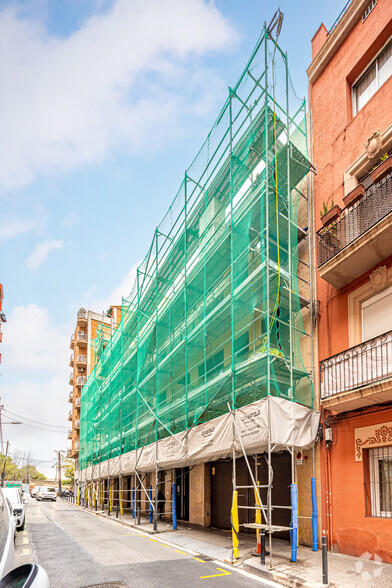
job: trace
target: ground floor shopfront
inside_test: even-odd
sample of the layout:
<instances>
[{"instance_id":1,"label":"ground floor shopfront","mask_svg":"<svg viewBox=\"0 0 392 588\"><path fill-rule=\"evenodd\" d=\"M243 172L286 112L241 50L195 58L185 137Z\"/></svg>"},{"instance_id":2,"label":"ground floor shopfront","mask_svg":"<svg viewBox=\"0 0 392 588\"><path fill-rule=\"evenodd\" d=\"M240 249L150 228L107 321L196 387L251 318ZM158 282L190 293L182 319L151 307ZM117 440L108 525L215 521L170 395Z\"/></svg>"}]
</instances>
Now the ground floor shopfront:
<instances>
[{"instance_id":1,"label":"ground floor shopfront","mask_svg":"<svg viewBox=\"0 0 392 588\"><path fill-rule=\"evenodd\" d=\"M332 442L327 448L324 442L321 451L321 463L322 529L330 538L330 546L333 550L350 555L363 556L392 564L392 407L374 406L359 411L331 416L327 419L328 425L332 430Z\"/></svg>"},{"instance_id":2,"label":"ground floor shopfront","mask_svg":"<svg viewBox=\"0 0 392 588\"><path fill-rule=\"evenodd\" d=\"M134 475L105 478L88 483L80 483L80 498L86 500L94 507L96 499L99 507L119 508L125 513L133 513L136 519L138 508L142 516L148 516L150 509L149 497L157 510L167 522L172 521L172 503L173 484L175 484L175 498L177 519L198 526L231 530L230 518L233 498L233 460L228 458L215 461L179 468L139 473L140 478ZM292 481L292 466L294 462L294 478L298 488L299 532L299 543L312 546L312 517L311 478L314 471L316 479L318 502L320 497L319 470L319 451L317 446L313 454L313 449L296 452L293 459L289 451L272 453L273 480L272 485L273 524L290 528L291 516L290 488ZM242 525L256 522L255 495L251 474L244 458L240 457L235 460L236 485L238 493L239 519L241 532L246 529ZM248 463L254 477L260 485L260 494L263 505L267 505L267 489L268 477L267 454L248 455ZM289 532L283 531L277 537L289 539ZM154 500L157 492L157 504Z\"/></svg>"}]
</instances>

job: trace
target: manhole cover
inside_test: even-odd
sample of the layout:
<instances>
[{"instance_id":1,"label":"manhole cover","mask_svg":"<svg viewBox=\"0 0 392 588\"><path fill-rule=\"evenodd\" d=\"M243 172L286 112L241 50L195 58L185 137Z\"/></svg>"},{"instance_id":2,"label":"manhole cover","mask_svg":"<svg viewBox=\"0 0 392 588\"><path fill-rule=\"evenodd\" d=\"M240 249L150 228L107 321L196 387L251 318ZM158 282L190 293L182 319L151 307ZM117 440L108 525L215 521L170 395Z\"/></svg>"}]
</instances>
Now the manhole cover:
<instances>
[{"instance_id":1,"label":"manhole cover","mask_svg":"<svg viewBox=\"0 0 392 588\"><path fill-rule=\"evenodd\" d=\"M92 585L87 585L80 588L129 588L127 584L126 584L122 581L114 581L116 582L103 583Z\"/></svg>"}]
</instances>

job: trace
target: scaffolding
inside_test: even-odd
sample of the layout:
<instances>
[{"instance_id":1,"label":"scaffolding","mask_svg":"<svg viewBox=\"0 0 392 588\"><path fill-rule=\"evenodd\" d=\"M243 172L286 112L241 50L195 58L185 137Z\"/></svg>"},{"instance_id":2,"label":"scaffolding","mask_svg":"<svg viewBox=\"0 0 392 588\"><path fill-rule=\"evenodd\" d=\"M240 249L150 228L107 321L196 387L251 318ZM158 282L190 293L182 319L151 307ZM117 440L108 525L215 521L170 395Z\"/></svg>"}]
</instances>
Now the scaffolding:
<instances>
[{"instance_id":1,"label":"scaffolding","mask_svg":"<svg viewBox=\"0 0 392 588\"><path fill-rule=\"evenodd\" d=\"M210 460L213 453L191 452L191 435L213 420L223 419L232 434L229 450L222 450L218 457L245 453L308 446L314 441L315 419L305 442L297 436L279 442L271 437L271 414L279 406L299 411L306 419L313 412L312 355L313 305L307 188L308 161L306 134L306 103L295 95L289 73L287 58L264 25L261 36L237 84L229 90L227 99L209 135L187 171L171 206L155 232L146 257L138 268L136 281L129 297L123 300L122 319L116 331L105 344L97 342L96 366L82 390L81 427L79 463L80 480L92 480L111 475L111 463L117 464L113 471L118 475L157 470L164 464L187 464ZM234 414L256 405L265 407L267 435L256 451L237 435ZM163 460L160 453L168 438L172 439L170 459ZM272 528L271 510L266 523Z\"/></svg>"}]
</instances>

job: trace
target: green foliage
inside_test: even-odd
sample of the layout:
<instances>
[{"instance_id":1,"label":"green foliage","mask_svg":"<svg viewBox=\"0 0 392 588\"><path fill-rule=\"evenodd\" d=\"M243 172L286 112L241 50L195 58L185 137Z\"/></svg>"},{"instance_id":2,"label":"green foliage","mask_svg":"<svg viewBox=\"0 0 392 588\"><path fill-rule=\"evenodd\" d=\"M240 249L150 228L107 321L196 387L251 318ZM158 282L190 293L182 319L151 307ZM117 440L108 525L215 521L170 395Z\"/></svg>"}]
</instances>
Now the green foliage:
<instances>
[{"instance_id":1,"label":"green foliage","mask_svg":"<svg viewBox=\"0 0 392 588\"><path fill-rule=\"evenodd\" d=\"M324 201L323 200L322 206L322 210L320 210L320 217L324 216L326 213L334 207L334 201L332 198L331 203L328 207L328 204Z\"/></svg>"},{"instance_id":2,"label":"green foliage","mask_svg":"<svg viewBox=\"0 0 392 588\"><path fill-rule=\"evenodd\" d=\"M68 459L65 461L65 465L63 469L65 480L64 479L65 484L73 485L74 481L74 473L75 469L74 462L73 460Z\"/></svg>"},{"instance_id":3,"label":"green foliage","mask_svg":"<svg viewBox=\"0 0 392 588\"><path fill-rule=\"evenodd\" d=\"M6 461L5 470L5 480L20 480L27 483L27 479L32 480L32 479L45 480L47 479L46 476L39 472L36 467L30 464L19 466L11 457L7 457ZM2 472L4 467L4 456L0 453L0 472Z\"/></svg>"}]
</instances>

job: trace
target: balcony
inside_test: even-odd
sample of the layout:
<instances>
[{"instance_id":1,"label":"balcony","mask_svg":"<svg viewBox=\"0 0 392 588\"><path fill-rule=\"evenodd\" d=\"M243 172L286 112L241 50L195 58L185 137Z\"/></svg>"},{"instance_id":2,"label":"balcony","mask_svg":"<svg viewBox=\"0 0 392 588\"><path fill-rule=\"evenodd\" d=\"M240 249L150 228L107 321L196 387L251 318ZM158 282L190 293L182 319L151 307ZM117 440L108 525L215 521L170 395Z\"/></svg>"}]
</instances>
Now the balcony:
<instances>
[{"instance_id":1,"label":"balcony","mask_svg":"<svg viewBox=\"0 0 392 588\"><path fill-rule=\"evenodd\" d=\"M71 458L73 454L72 449L67 449L67 458Z\"/></svg>"},{"instance_id":2,"label":"balcony","mask_svg":"<svg viewBox=\"0 0 392 588\"><path fill-rule=\"evenodd\" d=\"M77 397L75 402L75 406L78 408L80 408L81 404L81 398L79 397Z\"/></svg>"},{"instance_id":3,"label":"balcony","mask_svg":"<svg viewBox=\"0 0 392 588\"><path fill-rule=\"evenodd\" d=\"M78 355L76 358L76 363L77 367L86 367L87 365L87 356L85 355Z\"/></svg>"},{"instance_id":4,"label":"balcony","mask_svg":"<svg viewBox=\"0 0 392 588\"><path fill-rule=\"evenodd\" d=\"M79 442L75 442L74 451L75 454L78 454L79 452Z\"/></svg>"},{"instance_id":5,"label":"balcony","mask_svg":"<svg viewBox=\"0 0 392 588\"><path fill-rule=\"evenodd\" d=\"M69 398L68 400L71 404L73 401L73 392L72 390L69 394Z\"/></svg>"},{"instance_id":6,"label":"balcony","mask_svg":"<svg viewBox=\"0 0 392 588\"><path fill-rule=\"evenodd\" d=\"M72 421L73 415L73 411L71 410L69 411L68 420L71 421Z\"/></svg>"},{"instance_id":7,"label":"balcony","mask_svg":"<svg viewBox=\"0 0 392 588\"><path fill-rule=\"evenodd\" d=\"M384 334L342 352L325 360L320 363L321 381L321 401L324 408L339 412L343 412L386 402L392 400L392 330Z\"/></svg>"},{"instance_id":8,"label":"balcony","mask_svg":"<svg viewBox=\"0 0 392 588\"><path fill-rule=\"evenodd\" d=\"M80 388L86 383L87 379L87 377L85 376L78 376L76 380L76 385L79 389Z\"/></svg>"},{"instance_id":9,"label":"balcony","mask_svg":"<svg viewBox=\"0 0 392 588\"><path fill-rule=\"evenodd\" d=\"M70 360L69 364L72 368L74 364L74 354L72 353L70 357Z\"/></svg>"},{"instance_id":10,"label":"balcony","mask_svg":"<svg viewBox=\"0 0 392 588\"><path fill-rule=\"evenodd\" d=\"M87 334L82 331L78 331L76 341L79 348L83 348L87 347Z\"/></svg>"},{"instance_id":11,"label":"balcony","mask_svg":"<svg viewBox=\"0 0 392 588\"><path fill-rule=\"evenodd\" d=\"M74 347L74 334L71 335L70 343L70 347L73 351Z\"/></svg>"},{"instance_id":12,"label":"balcony","mask_svg":"<svg viewBox=\"0 0 392 588\"><path fill-rule=\"evenodd\" d=\"M362 199L349 208L344 209L339 219L318 231L317 236L318 264L320 276L337 288L341 288L388 257L392 254L392 234L391 230L392 214L392 174L389 174L376 184L372 184L366 191Z\"/></svg>"},{"instance_id":13,"label":"balcony","mask_svg":"<svg viewBox=\"0 0 392 588\"><path fill-rule=\"evenodd\" d=\"M67 438L70 439L72 439L72 429L69 429L68 432Z\"/></svg>"},{"instance_id":14,"label":"balcony","mask_svg":"<svg viewBox=\"0 0 392 588\"><path fill-rule=\"evenodd\" d=\"M74 424L74 428L78 430L79 428L80 430L80 420L78 419L79 420L75 420Z\"/></svg>"},{"instance_id":15,"label":"balcony","mask_svg":"<svg viewBox=\"0 0 392 588\"><path fill-rule=\"evenodd\" d=\"M80 327L87 327L87 321L88 317L87 312L84 308L82 308L78 310L77 317L77 325Z\"/></svg>"},{"instance_id":16,"label":"balcony","mask_svg":"<svg viewBox=\"0 0 392 588\"><path fill-rule=\"evenodd\" d=\"M69 378L69 384L72 385L73 385L73 377L74 379L73 371L71 371Z\"/></svg>"}]
</instances>

